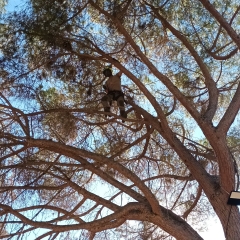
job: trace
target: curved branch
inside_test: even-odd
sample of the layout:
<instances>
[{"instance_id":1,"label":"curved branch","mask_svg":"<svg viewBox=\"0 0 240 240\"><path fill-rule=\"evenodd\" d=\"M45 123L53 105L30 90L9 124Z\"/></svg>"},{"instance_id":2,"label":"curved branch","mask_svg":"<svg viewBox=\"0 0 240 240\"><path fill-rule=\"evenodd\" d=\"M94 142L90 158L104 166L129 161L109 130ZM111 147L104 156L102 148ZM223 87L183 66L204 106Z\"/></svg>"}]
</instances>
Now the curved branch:
<instances>
[{"instance_id":1,"label":"curved branch","mask_svg":"<svg viewBox=\"0 0 240 240\"><path fill-rule=\"evenodd\" d=\"M20 212L36 210L37 209L44 209L56 211L56 212L64 214L63 216L59 217L59 221L64 219L72 214L75 209L81 204L83 204L83 200L85 200L85 198L83 198L76 206L74 209L69 212L67 210L57 207L49 205L43 204L45 205L37 205L29 207L22 208L20 209L16 209L16 211ZM71 218L80 223L84 223L84 221L78 217L80 217L81 216L71 215L71 217Z\"/></svg>"},{"instance_id":2,"label":"curved branch","mask_svg":"<svg viewBox=\"0 0 240 240\"><path fill-rule=\"evenodd\" d=\"M218 99L218 91L216 85L216 84L213 80L211 75L207 67L201 58L193 47L184 35L182 34L169 23L163 16L159 14L158 10L153 7L152 5L148 4L147 4L152 10L157 18L162 22L164 26L170 30L174 36L175 36L181 41L191 54L193 58L194 58L201 70L204 76L206 85L208 89L209 95L209 105L207 110L205 114L204 114L207 120L211 121L214 116L217 109Z\"/></svg>"},{"instance_id":3,"label":"curved branch","mask_svg":"<svg viewBox=\"0 0 240 240\"><path fill-rule=\"evenodd\" d=\"M159 214L161 213L159 207L158 201L157 200L153 194L144 183L142 183L140 178L135 174L131 171L119 163L111 159L95 153L89 152L85 150L76 148L59 143L54 143L56 142L40 139L28 139L27 142L29 147L42 147L51 151L57 152L66 156L77 158L80 156L90 158L98 162L106 164L110 167L116 170L130 180L135 183L138 187L143 193L151 205L153 209L153 211L157 213L155 214ZM78 190L79 186L73 183L71 183L70 187L72 187ZM100 198L95 195L91 193L92 197L93 195L93 199L96 198ZM86 190L81 188L80 192L84 191L85 192ZM108 201L101 199L101 201L106 201L105 205L106 203L107 205Z\"/></svg>"},{"instance_id":4,"label":"curved branch","mask_svg":"<svg viewBox=\"0 0 240 240\"><path fill-rule=\"evenodd\" d=\"M152 213L151 208L145 204L133 203L129 203L114 213L101 219L86 223L79 224L65 225L54 225L47 223L36 221L31 220L21 214L16 210L4 204L0 204L0 207L7 213L9 213L20 219L23 223L39 228L51 229L58 232L62 231L66 231L84 229L96 232L102 231L108 229L117 227L124 223L127 219L132 220L139 220L144 221L147 219L151 222L157 225L162 227L162 229L169 232L173 232L173 235L180 240L191 239L202 240L202 238L184 221L178 216L172 212L162 207L161 206L161 211L163 214L161 217ZM178 236L179 232L183 232L183 236Z\"/></svg>"},{"instance_id":5,"label":"curved branch","mask_svg":"<svg viewBox=\"0 0 240 240\"><path fill-rule=\"evenodd\" d=\"M218 60L222 60L220 61L226 60L230 58L235 55L238 51L238 48L235 48L235 49L231 51L228 55L223 56L219 56L212 52L208 51L208 52L210 55L211 56L215 59Z\"/></svg>"},{"instance_id":6,"label":"curved branch","mask_svg":"<svg viewBox=\"0 0 240 240\"><path fill-rule=\"evenodd\" d=\"M230 23L230 26L232 24L234 19L240 10L240 5L239 5L232 17L229 23Z\"/></svg>"},{"instance_id":7,"label":"curved branch","mask_svg":"<svg viewBox=\"0 0 240 240\"><path fill-rule=\"evenodd\" d=\"M120 225L127 220L128 213L131 213L131 211L137 212L141 213L143 209L146 211L150 211L150 209L144 205L136 203L132 204L128 204L109 216L107 216L95 221L86 223L67 225L57 225L44 222L36 221L31 220L9 206L4 204L0 204L0 207L7 213L9 213L20 219L23 223L30 225L34 227L42 228L51 229L55 231L66 231L84 229L93 231L94 230L97 232L116 227Z\"/></svg>"},{"instance_id":8,"label":"curved branch","mask_svg":"<svg viewBox=\"0 0 240 240\"><path fill-rule=\"evenodd\" d=\"M13 190L17 189L24 190L28 189L33 190L47 190L49 191L62 189L66 187L68 185L66 184L61 184L63 185L53 186L47 186L43 185L37 186L27 186L29 185L21 186L4 186L0 187L0 192L3 191L9 190Z\"/></svg>"},{"instance_id":9,"label":"curved branch","mask_svg":"<svg viewBox=\"0 0 240 240\"><path fill-rule=\"evenodd\" d=\"M222 136L227 134L227 130L228 131L236 116L240 108L240 84L239 82L238 87L230 104L221 120L218 125L217 128L216 132Z\"/></svg>"},{"instance_id":10,"label":"curved branch","mask_svg":"<svg viewBox=\"0 0 240 240\"><path fill-rule=\"evenodd\" d=\"M234 42L235 42L239 49L240 49L240 37L237 33L231 26L224 18L214 7L210 2L211 1L205 0L197 0L202 3L202 4L209 12L220 24L227 32Z\"/></svg>"},{"instance_id":11,"label":"curved branch","mask_svg":"<svg viewBox=\"0 0 240 240\"><path fill-rule=\"evenodd\" d=\"M202 188L199 186L198 190L197 195L193 203L190 208L186 211L185 212L182 217L185 219L186 219L193 209L194 209L198 202L201 196L202 192Z\"/></svg>"},{"instance_id":12,"label":"curved branch","mask_svg":"<svg viewBox=\"0 0 240 240\"><path fill-rule=\"evenodd\" d=\"M172 114L174 111L176 107L177 102L175 96L174 98L174 102L171 110L165 114L166 117Z\"/></svg>"}]
</instances>

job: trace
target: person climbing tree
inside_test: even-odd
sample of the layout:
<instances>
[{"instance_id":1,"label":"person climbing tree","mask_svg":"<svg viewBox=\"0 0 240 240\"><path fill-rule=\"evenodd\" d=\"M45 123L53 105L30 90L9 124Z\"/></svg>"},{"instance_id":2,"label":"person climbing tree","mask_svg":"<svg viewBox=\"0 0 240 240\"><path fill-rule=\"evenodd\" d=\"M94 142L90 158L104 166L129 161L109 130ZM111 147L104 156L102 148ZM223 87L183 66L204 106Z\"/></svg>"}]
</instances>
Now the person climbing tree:
<instances>
[{"instance_id":1,"label":"person climbing tree","mask_svg":"<svg viewBox=\"0 0 240 240\"><path fill-rule=\"evenodd\" d=\"M103 107L105 112L110 112L110 108L112 103L112 101L117 101L117 104L119 108L121 117L126 118L127 118L127 114L125 111L124 99L124 95L121 89L121 77L122 73L120 72L119 71L116 75L112 75L111 65L103 70L103 74L108 78L106 82L103 86L104 89L107 94L101 99ZM106 117L109 115L105 115Z\"/></svg>"}]
</instances>

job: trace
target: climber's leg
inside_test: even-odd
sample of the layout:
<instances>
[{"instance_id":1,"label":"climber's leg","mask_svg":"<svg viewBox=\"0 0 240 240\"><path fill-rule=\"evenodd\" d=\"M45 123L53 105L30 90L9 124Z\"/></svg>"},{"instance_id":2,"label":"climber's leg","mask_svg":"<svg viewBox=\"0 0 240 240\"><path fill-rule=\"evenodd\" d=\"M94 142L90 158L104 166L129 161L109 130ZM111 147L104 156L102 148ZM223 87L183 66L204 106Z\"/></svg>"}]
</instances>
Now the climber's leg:
<instances>
[{"instance_id":1,"label":"climber's leg","mask_svg":"<svg viewBox=\"0 0 240 240\"><path fill-rule=\"evenodd\" d=\"M101 101L104 109L104 112L110 112L110 107L112 102L113 96L109 94L106 94L106 95L102 97ZM111 115L105 115L105 117L109 116Z\"/></svg>"}]
</instances>

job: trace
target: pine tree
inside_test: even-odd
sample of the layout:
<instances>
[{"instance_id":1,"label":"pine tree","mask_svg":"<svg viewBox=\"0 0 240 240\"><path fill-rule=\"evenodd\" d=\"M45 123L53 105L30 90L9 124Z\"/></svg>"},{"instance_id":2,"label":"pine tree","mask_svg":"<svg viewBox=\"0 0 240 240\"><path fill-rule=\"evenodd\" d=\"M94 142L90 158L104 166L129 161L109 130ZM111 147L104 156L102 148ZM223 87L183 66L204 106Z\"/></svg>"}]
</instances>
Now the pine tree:
<instances>
[{"instance_id":1,"label":"pine tree","mask_svg":"<svg viewBox=\"0 0 240 240\"><path fill-rule=\"evenodd\" d=\"M0 178L1 237L21 237L25 239L33 234L39 239L46 237L64 239L203 239L200 235L210 215L219 217L227 240L237 240L239 236L240 213L238 207L227 205L230 192L239 189L239 154L240 150L239 123L240 94L239 79L239 37L240 9L238 1L232 0L210 2L205 0L181 1L158 0L150 1L119 0L111 1L105 0L63 1L31 0L25 4L25 10L3 15L1 20L0 57L0 147L1 173ZM128 117L124 123L119 115L117 105L113 102L111 118L106 118L101 105L101 98L105 94L102 87L105 80L102 71L108 65L113 65L113 72L122 71L122 84Z\"/></svg>"}]
</instances>

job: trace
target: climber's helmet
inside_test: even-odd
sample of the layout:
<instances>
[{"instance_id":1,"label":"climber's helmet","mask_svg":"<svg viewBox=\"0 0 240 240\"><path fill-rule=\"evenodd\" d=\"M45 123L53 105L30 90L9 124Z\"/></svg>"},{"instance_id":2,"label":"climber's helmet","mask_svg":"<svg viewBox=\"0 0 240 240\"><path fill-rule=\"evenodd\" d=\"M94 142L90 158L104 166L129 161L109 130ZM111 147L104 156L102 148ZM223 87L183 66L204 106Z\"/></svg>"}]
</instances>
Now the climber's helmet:
<instances>
[{"instance_id":1,"label":"climber's helmet","mask_svg":"<svg viewBox=\"0 0 240 240\"><path fill-rule=\"evenodd\" d=\"M103 71L103 75L104 73L105 77L109 77L112 76L112 70L110 68L105 68Z\"/></svg>"}]
</instances>

